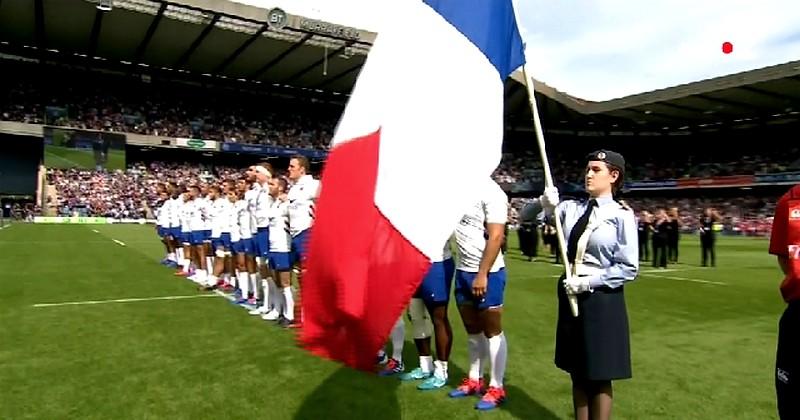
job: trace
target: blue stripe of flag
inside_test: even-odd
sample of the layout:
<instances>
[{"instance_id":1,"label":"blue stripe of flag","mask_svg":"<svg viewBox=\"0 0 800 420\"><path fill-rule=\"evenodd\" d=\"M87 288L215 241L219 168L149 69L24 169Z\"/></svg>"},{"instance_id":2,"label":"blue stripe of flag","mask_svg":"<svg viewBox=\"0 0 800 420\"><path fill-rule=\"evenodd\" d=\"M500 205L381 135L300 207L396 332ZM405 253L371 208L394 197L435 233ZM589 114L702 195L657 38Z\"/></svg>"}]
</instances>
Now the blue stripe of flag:
<instances>
[{"instance_id":1,"label":"blue stripe of flag","mask_svg":"<svg viewBox=\"0 0 800 420\"><path fill-rule=\"evenodd\" d=\"M503 81L525 62L523 42L516 23L512 0L424 0L424 3L431 7L482 51L497 70Z\"/></svg>"}]
</instances>

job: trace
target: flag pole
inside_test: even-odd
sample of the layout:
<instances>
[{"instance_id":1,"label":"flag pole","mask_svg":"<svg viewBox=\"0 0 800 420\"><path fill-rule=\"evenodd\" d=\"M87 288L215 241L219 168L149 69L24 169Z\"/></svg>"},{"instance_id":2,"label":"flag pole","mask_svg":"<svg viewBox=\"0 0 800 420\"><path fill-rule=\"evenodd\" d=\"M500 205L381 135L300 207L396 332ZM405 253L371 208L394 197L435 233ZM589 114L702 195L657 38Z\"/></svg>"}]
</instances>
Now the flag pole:
<instances>
[{"instance_id":1,"label":"flag pole","mask_svg":"<svg viewBox=\"0 0 800 420\"><path fill-rule=\"evenodd\" d=\"M544 182L545 188L555 187L546 150L544 136L536 102L533 81L529 75L526 62L522 67L525 87L526 86L534 124L534 128L537 140L545 178ZM567 277L571 276L571 272L569 262L567 258L565 239L559 213L554 211L555 224L561 259L564 266ZM576 295L572 294L567 291L567 295L573 316L577 317L579 313Z\"/></svg>"}]
</instances>

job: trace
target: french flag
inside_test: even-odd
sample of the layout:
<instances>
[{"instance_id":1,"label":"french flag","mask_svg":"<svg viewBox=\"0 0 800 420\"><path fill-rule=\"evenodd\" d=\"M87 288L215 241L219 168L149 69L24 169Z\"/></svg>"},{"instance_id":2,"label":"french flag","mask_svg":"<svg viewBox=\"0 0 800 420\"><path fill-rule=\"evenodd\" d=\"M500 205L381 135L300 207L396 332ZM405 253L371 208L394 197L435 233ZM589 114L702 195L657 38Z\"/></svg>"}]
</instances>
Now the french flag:
<instances>
[{"instance_id":1,"label":"french flag","mask_svg":"<svg viewBox=\"0 0 800 420\"><path fill-rule=\"evenodd\" d=\"M387 16L360 74L338 126L323 174L303 284L303 326L299 342L312 353L363 370L372 370L377 353L431 265L431 255L439 254L467 209L479 199L476 186L488 179L500 161L503 136L504 79L524 63L524 49L511 0L399 0L385 3Z\"/></svg>"}]
</instances>

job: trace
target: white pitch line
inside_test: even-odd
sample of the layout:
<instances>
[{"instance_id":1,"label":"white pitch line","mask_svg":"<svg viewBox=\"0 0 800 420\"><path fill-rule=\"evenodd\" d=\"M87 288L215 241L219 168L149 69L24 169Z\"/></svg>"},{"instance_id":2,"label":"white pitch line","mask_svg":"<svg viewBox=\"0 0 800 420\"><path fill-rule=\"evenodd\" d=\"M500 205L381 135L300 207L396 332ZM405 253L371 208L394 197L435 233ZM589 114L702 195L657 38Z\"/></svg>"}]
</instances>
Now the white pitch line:
<instances>
[{"instance_id":1,"label":"white pitch line","mask_svg":"<svg viewBox=\"0 0 800 420\"><path fill-rule=\"evenodd\" d=\"M44 303L31 305L36 308L49 307L67 306L88 305L92 305L114 303L124 303L148 301L169 300L175 300L188 299L212 297L216 295L210 294L202 294L198 295L168 296L157 297L139 298L111 299L113 300L85 301L64 302L56 303Z\"/></svg>"},{"instance_id":2,"label":"white pitch line","mask_svg":"<svg viewBox=\"0 0 800 420\"><path fill-rule=\"evenodd\" d=\"M217 295L222 297L230 301L234 301L234 297L223 292L215 289L213 292Z\"/></svg>"},{"instance_id":3,"label":"white pitch line","mask_svg":"<svg viewBox=\"0 0 800 420\"><path fill-rule=\"evenodd\" d=\"M116 239L112 239L114 242L122 246L126 246L125 243Z\"/></svg>"},{"instance_id":4,"label":"white pitch line","mask_svg":"<svg viewBox=\"0 0 800 420\"><path fill-rule=\"evenodd\" d=\"M95 233L100 233L98 230L94 229L91 230Z\"/></svg>"},{"instance_id":5,"label":"white pitch line","mask_svg":"<svg viewBox=\"0 0 800 420\"><path fill-rule=\"evenodd\" d=\"M686 271L689 269L674 268L672 269L656 269L640 270L639 273L641 274L658 273L673 272Z\"/></svg>"},{"instance_id":6,"label":"white pitch line","mask_svg":"<svg viewBox=\"0 0 800 420\"><path fill-rule=\"evenodd\" d=\"M644 274L647 276L666 279L681 281L691 282L698 283L716 285L725 286L729 285L727 283L711 281L699 279L671 276L662 276L654 274Z\"/></svg>"}]
</instances>

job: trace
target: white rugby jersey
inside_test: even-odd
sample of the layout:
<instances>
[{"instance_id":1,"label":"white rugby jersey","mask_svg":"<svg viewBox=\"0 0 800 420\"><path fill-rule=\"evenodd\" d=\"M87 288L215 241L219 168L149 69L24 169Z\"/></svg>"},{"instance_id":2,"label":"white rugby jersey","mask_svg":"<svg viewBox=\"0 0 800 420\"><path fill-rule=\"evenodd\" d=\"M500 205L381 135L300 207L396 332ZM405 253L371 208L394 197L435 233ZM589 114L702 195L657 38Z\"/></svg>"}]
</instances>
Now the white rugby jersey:
<instances>
[{"instance_id":1,"label":"white rugby jersey","mask_svg":"<svg viewBox=\"0 0 800 420\"><path fill-rule=\"evenodd\" d=\"M179 194L177 198L172 198L168 200L169 208L169 227L176 228L180 228L182 224L181 225L182 216L183 198Z\"/></svg>"},{"instance_id":2,"label":"white rugby jersey","mask_svg":"<svg viewBox=\"0 0 800 420\"><path fill-rule=\"evenodd\" d=\"M162 227L170 227L170 208L172 204L170 198L160 202L160 205L155 209L156 221L157 226Z\"/></svg>"},{"instance_id":3,"label":"white rugby jersey","mask_svg":"<svg viewBox=\"0 0 800 420\"><path fill-rule=\"evenodd\" d=\"M211 201L211 211L210 215L211 227L211 234L213 238L219 238L222 233L230 233L230 215L225 213L230 213L229 207L232 208L232 203L226 198L218 198L218 199Z\"/></svg>"},{"instance_id":4,"label":"white rugby jersey","mask_svg":"<svg viewBox=\"0 0 800 420\"><path fill-rule=\"evenodd\" d=\"M258 195L256 197L255 215L256 223L256 227L259 228L269 227L270 223L269 216L270 210L272 205L275 200L272 196L270 196L268 188L260 187Z\"/></svg>"},{"instance_id":5,"label":"white rugby jersey","mask_svg":"<svg viewBox=\"0 0 800 420\"><path fill-rule=\"evenodd\" d=\"M182 232L192 232L192 224L196 208L194 205L193 200L189 201L182 202L180 209L181 211L181 217L180 224Z\"/></svg>"},{"instance_id":6,"label":"white rugby jersey","mask_svg":"<svg viewBox=\"0 0 800 420\"><path fill-rule=\"evenodd\" d=\"M269 210L269 252L289 252L291 249L291 242L292 238L289 229L289 205L288 201L274 200Z\"/></svg>"},{"instance_id":7,"label":"white rugby jersey","mask_svg":"<svg viewBox=\"0 0 800 420\"><path fill-rule=\"evenodd\" d=\"M304 175L291 187L288 193L290 234L294 236L308 229L312 226L314 220L315 202L320 186L320 182L309 175Z\"/></svg>"},{"instance_id":8,"label":"white rugby jersey","mask_svg":"<svg viewBox=\"0 0 800 420\"><path fill-rule=\"evenodd\" d=\"M481 197L462 218L455 230L455 234L459 257L457 269L468 272L477 272L486 245L487 237L486 224L506 224L508 214L508 201L506 195L495 181L488 179L482 187ZM501 251L492 265L490 272L496 272L505 267L503 255Z\"/></svg>"},{"instance_id":9,"label":"white rugby jersey","mask_svg":"<svg viewBox=\"0 0 800 420\"><path fill-rule=\"evenodd\" d=\"M260 192L260 186L256 183L254 183L251 189L244 193L244 198L248 207L248 213L251 219L249 225L251 229L251 235L257 232L257 228L256 211L257 203L257 199Z\"/></svg>"},{"instance_id":10,"label":"white rugby jersey","mask_svg":"<svg viewBox=\"0 0 800 420\"><path fill-rule=\"evenodd\" d=\"M201 231L206 230L206 216L208 213L207 207L206 200L202 198L197 198L189 202L191 208L190 229L192 231Z\"/></svg>"},{"instance_id":11,"label":"white rugby jersey","mask_svg":"<svg viewBox=\"0 0 800 420\"><path fill-rule=\"evenodd\" d=\"M235 205L235 213L238 219L239 235L238 235L240 239L249 239L253 237L252 221L252 217L249 210L249 203L245 200L239 200Z\"/></svg>"},{"instance_id":12,"label":"white rugby jersey","mask_svg":"<svg viewBox=\"0 0 800 420\"><path fill-rule=\"evenodd\" d=\"M204 227L202 230L213 230L213 216L214 218L213 209L213 201L207 197L201 197L196 200L197 202L199 199L199 208L202 212L203 215Z\"/></svg>"}]
</instances>

